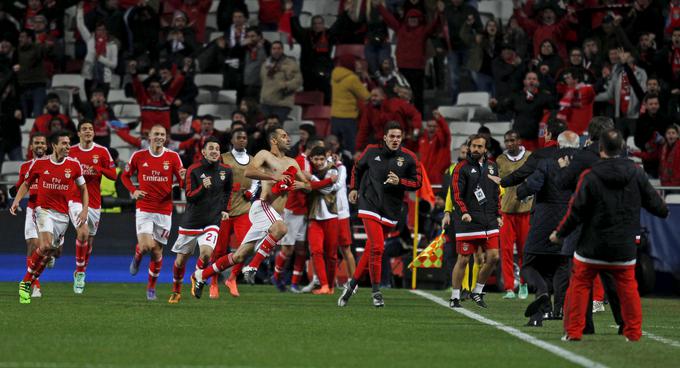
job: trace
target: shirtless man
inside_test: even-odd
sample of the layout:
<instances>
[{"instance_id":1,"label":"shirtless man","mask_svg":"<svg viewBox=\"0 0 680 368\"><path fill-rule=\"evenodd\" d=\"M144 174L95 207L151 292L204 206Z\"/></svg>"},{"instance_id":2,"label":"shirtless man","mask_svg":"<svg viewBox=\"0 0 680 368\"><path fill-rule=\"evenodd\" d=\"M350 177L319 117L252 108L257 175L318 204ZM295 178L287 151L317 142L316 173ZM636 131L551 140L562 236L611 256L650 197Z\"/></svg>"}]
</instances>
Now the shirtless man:
<instances>
[{"instance_id":1,"label":"shirtless man","mask_svg":"<svg viewBox=\"0 0 680 368\"><path fill-rule=\"evenodd\" d=\"M311 186L295 160L285 155L286 151L290 148L290 138L284 129L277 125L269 129L266 134L271 147L269 151L262 150L256 154L251 163L245 170L245 176L251 179L262 181L262 188L260 198L254 201L249 211L249 217L252 224L241 245L236 252L228 254L219 258L210 266L202 270L197 270L192 277L195 298L201 298L204 281L234 265L242 262L256 250L256 253L249 265L243 268L244 279L253 285L256 272L260 264L269 254L276 244L287 232L287 228L279 214L283 209L287 199L288 192L292 190L309 190Z\"/></svg>"}]
</instances>

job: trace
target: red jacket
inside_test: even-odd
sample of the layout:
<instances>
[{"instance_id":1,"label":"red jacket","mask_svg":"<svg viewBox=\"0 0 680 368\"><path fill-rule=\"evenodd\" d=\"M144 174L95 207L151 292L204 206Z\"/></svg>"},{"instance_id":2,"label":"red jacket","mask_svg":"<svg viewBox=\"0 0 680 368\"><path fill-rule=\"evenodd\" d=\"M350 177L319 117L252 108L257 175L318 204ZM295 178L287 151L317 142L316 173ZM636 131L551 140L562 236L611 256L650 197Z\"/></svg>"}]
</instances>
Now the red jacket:
<instances>
[{"instance_id":1,"label":"red jacket","mask_svg":"<svg viewBox=\"0 0 680 368\"><path fill-rule=\"evenodd\" d=\"M596 94L591 85L580 84L573 89L567 89L560 103L561 109L558 114L557 117L567 122L568 129L580 135L586 131L593 116L593 107Z\"/></svg>"},{"instance_id":2,"label":"red jacket","mask_svg":"<svg viewBox=\"0 0 680 368\"><path fill-rule=\"evenodd\" d=\"M259 0L259 7L258 16L260 23L278 23L283 13L282 5L280 0Z\"/></svg>"},{"instance_id":3,"label":"red jacket","mask_svg":"<svg viewBox=\"0 0 680 368\"><path fill-rule=\"evenodd\" d=\"M408 102L400 98L386 98L382 103L380 107L374 107L370 101L365 103L362 107L356 141L356 148L358 152L363 151L367 144L372 143L381 142L384 134L383 130L386 123L390 121L398 121L404 130L404 135L410 135L415 129L420 130L422 125L422 120L421 115L415 107Z\"/></svg>"},{"instance_id":4,"label":"red jacket","mask_svg":"<svg viewBox=\"0 0 680 368\"><path fill-rule=\"evenodd\" d=\"M433 184L441 184L443 173L451 164L451 153L450 149L451 141L451 133L448 125L444 118L440 118L436 120L438 126L434 136L430 136L423 131L419 139L419 151L420 159L428 175L429 180Z\"/></svg>"},{"instance_id":5,"label":"red jacket","mask_svg":"<svg viewBox=\"0 0 680 368\"><path fill-rule=\"evenodd\" d=\"M537 56L540 54L540 45L546 40L550 40L557 45L558 50L556 50L562 59L566 59L567 55L566 47L564 42L565 36L569 30L569 24L572 20L572 16L564 16L555 23L551 25L545 25L527 17L520 9L515 9L514 15L520 25L533 39L533 45L534 55Z\"/></svg>"},{"instance_id":6,"label":"red jacket","mask_svg":"<svg viewBox=\"0 0 680 368\"><path fill-rule=\"evenodd\" d=\"M660 147L654 143L654 137L648 142L648 146L652 148L645 152L632 152L633 155L642 159L644 164L653 163L658 163L659 167L659 175L661 186L680 186L680 144L677 142L671 146L664 142Z\"/></svg>"},{"instance_id":7,"label":"red jacket","mask_svg":"<svg viewBox=\"0 0 680 368\"><path fill-rule=\"evenodd\" d=\"M161 99L157 100L151 99L147 94L146 89L137 76L133 76L133 86L134 94L141 109L141 131L149 131L154 125L159 124L163 125L169 134L170 130L171 118L170 111L171 105L176 95L182 87L184 82L184 77L181 73L177 73L174 78L169 88Z\"/></svg>"},{"instance_id":8,"label":"red jacket","mask_svg":"<svg viewBox=\"0 0 680 368\"><path fill-rule=\"evenodd\" d=\"M396 32L397 41L396 52L397 65L399 68L416 69L424 69L426 61L425 55L428 38L437 28L442 20L438 12L434 21L429 24L425 24L425 18L421 11L414 9L410 9L406 14L404 21L400 22L381 4L378 9L386 24ZM409 27L407 17L419 17L419 25L416 27Z\"/></svg>"}]
</instances>

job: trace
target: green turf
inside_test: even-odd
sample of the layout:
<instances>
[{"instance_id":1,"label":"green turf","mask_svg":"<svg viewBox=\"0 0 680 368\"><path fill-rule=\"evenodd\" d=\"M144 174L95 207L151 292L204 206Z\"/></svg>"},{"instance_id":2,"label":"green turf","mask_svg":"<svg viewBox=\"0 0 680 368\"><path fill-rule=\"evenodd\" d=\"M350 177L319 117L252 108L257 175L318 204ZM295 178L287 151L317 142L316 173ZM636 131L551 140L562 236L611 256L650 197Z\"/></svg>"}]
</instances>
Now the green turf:
<instances>
[{"instance_id":1,"label":"green turf","mask_svg":"<svg viewBox=\"0 0 680 368\"><path fill-rule=\"evenodd\" d=\"M377 311L371 306L369 293L363 288L344 310L335 306L336 296L280 294L270 286L241 286L241 299L230 298L224 289L221 300L191 300L185 287L185 297L179 305L167 305L170 285L159 285L159 301L147 303L143 284L89 284L85 295L73 295L70 284L43 284L45 296L29 305L18 304L17 283L0 283L0 367L91 367L166 366L297 367L449 367L460 365L474 367L560 367L573 366L569 362L492 327L484 325L404 290L389 290L385 292L386 307ZM527 301L502 301L499 294L490 294L487 298L491 309L480 310L467 301L464 306L482 315L540 338L610 367L673 367L680 361L680 349L645 338L640 343L627 343L615 332L609 312L596 315L597 336L588 336L580 343L560 342L561 330L560 323L548 321L542 330L519 327L526 321L520 317ZM646 299L642 302L645 313L644 330L680 342L680 301L670 299ZM447 297L443 292L435 292L436 296Z\"/></svg>"}]
</instances>

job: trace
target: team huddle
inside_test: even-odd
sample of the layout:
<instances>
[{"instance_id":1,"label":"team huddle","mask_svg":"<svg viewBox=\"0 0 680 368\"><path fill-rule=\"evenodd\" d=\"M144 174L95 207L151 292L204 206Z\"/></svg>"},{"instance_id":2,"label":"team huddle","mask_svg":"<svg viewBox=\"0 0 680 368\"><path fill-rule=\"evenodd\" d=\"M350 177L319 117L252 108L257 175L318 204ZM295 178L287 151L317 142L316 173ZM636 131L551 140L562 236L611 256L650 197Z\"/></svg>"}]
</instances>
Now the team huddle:
<instances>
[{"instance_id":1,"label":"team huddle","mask_svg":"<svg viewBox=\"0 0 680 368\"><path fill-rule=\"evenodd\" d=\"M205 284L209 285L211 298L219 297L219 275L232 268L224 283L232 296L239 296L236 280L240 272L248 283L254 284L259 265L280 245L271 282L281 291L288 290L281 275L291 257L295 256L290 291L297 293L304 292L300 285L306 262L308 241L315 278L319 285L314 294L334 294L339 249L345 260L351 279L345 286L337 305L345 306L356 291L359 279L368 271L371 280L373 304L377 307L385 305L379 288L385 229L396 226L405 191L417 190L421 184L421 172L414 154L402 146L402 128L396 123L385 126L384 145L370 145L359 157L351 171L349 194L346 183L350 174L339 158L324 147L322 139L310 140L301 154L295 159L285 156L291 145L289 135L279 126L270 127L266 135L270 148L251 156L246 152L247 136L246 131L238 127L231 132L231 151L221 154L219 140L207 138L201 147L202 159L185 170L178 153L166 148L167 132L162 125L153 126L149 132L149 148L133 153L120 179L136 201L135 216L137 243L128 271L137 275L143 255L149 254L147 300L157 300L156 285L163 264L163 248L170 238L173 206L173 183L177 183L186 195L186 207L179 224L179 234L171 249L176 255L173 267L173 283L169 303L179 303L187 261L198 245L198 259L191 275L191 296L201 298ZM22 199L29 194L25 225L25 235L28 251L26 273L19 284L19 303L30 303L31 299L42 295L39 279L46 267L51 267L60 255L69 220L77 231L76 256L73 289L76 294L84 293L86 272L100 220L102 176L116 180L115 164L106 148L94 143L94 124L83 120L78 127L79 144L71 146L69 132L60 132L48 137L52 152L48 156L48 138L39 134L32 136L29 148L33 158L22 165L19 180L13 189L16 193L10 212L15 215ZM349 201L357 205L368 236L364 256L355 268L350 247L351 241Z\"/></svg>"}]
</instances>

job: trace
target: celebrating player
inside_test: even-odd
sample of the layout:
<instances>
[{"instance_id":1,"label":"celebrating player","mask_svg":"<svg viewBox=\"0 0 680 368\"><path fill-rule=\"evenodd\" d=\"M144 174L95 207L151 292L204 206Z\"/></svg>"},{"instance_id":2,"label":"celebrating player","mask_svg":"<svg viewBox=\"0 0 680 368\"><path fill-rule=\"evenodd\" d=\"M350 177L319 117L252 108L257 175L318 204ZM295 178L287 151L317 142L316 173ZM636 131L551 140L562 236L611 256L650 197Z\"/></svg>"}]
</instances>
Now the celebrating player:
<instances>
[{"instance_id":1,"label":"celebrating player","mask_svg":"<svg viewBox=\"0 0 680 368\"><path fill-rule=\"evenodd\" d=\"M347 169L337 155L333 154L331 157L335 163L335 166L338 172L338 182L340 186L336 196L336 202L338 218L338 245L347 269L347 275L353 275L355 271L356 267L355 259L351 249L352 241L352 236L350 222L350 211L347 192Z\"/></svg>"},{"instance_id":2,"label":"celebrating player","mask_svg":"<svg viewBox=\"0 0 680 368\"><path fill-rule=\"evenodd\" d=\"M151 252L151 259L148 270L149 274L147 286L147 300L156 300L155 286L162 266L162 246L167 244L171 228L173 203L172 202L172 185L174 176L178 183L182 182L186 172L177 153L163 147L167 138L166 129L160 125L154 125L149 134L151 145L149 149L140 150L133 153L121 178L123 183L136 201L136 229L138 242L133 259L130 265L130 273L136 276L143 255ZM139 185L135 186L131 181L131 177L136 174Z\"/></svg>"},{"instance_id":3,"label":"celebrating player","mask_svg":"<svg viewBox=\"0 0 680 368\"><path fill-rule=\"evenodd\" d=\"M403 131L399 123L391 121L385 125L382 145L369 145L358 158L353 169L349 197L351 203L358 203L359 213L358 217L362 219L368 238L363 255L348 286L344 288L343 292L338 301L338 306L345 307L359 281L368 267L372 288L373 306L378 307L384 307L384 302L382 294L379 289L381 278L382 257L384 249L384 230L396 226L398 217L402 207L405 191L415 191L422 185L422 176L419 164L414 153L405 148L401 147Z\"/></svg>"},{"instance_id":4,"label":"celebrating player","mask_svg":"<svg viewBox=\"0 0 680 368\"><path fill-rule=\"evenodd\" d=\"M189 167L185 176L185 187L187 202L187 206L179 228L179 235L171 250L177 254L173 269L173 289L168 303L177 304L181 298L181 288L185 270L185 264L197 245L199 246L199 258L197 262L197 269L203 269L207 265L217 241L220 221L228 219L228 214L224 211L227 207L232 189L232 172L229 166L220 162L220 148L219 141L214 137L209 137L204 140L202 151L203 159Z\"/></svg>"},{"instance_id":5,"label":"celebrating player","mask_svg":"<svg viewBox=\"0 0 680 368\"><path fill-rule=\"evenodd\" d=\"M275 246L277 241L286 234L287 229L279 214L286 202L288 190L309 189L309 184L295 161L284 154L290 148L290 139L286 131L277 125L269 129L266 134L270 147L270 151L261 150L253 159L252 166L246 167L245 174L247 178L263 180L260 198L252 204L249 213L249 217L252 224L244 239L242 244L237 251L219 258L209 267L195 272L195 296L200 298L204 284L204 280L224 270L233 265L244 261L245 257L256 250L255 255L248 266L244 267L243 271L245 280L253 285L255 274L260 264Z\"/></svg>"},{"instance_id":6,"label":"celebrating player","mask_svg":"<svg viewBox=\"0 0 680 368\"><path fill-rule=\"evenodd\" d=\"M49 156L34 160L27 173L24 181L21 185L10 209L11 214L15 216L20 201L30 189L31 184L37 181L38 190L35 214L38 231L39 246L32 254L27 271L23 279L19 284L19 295L20 303L27 304L31 302L31 285L40 275L51 258L63 244L63 238L69 223L69 212L68 203L76 186L79 188L83 207L82 211L78 214L76 224L79 225L86 222L88 217L88 193L79 162L75 159L68 157L70 146L70 132L57 132L50 137L53 153Z\"/></svg>"},{"instance_id":7,"label":"celebrating player","mask_svg":"<svg viewBox=\"0 0 680 368\"><path fill-rule=\"evenodd\" d=\"M82 120L78 127L79 144L72 146L69 152L69 156L78 160L81 165L82 174L85 179L88 192L89 203L88 218L86 223L77 224L77 217L83 206L80 198L75 192L69 204L69 215L72 223L77 230L76 247L76 269L74 273L74 280L73 289L75 294L82 294L85 286L85 273L92 250L94 238L97 232L101 215L101 180L102 174L112 180L116 180L115 163L107 148L93 142L95 136L94 123L88 120Z\"/></svg>"},{"instance_id":8,"label":"celebrating player","mask_svg":"<svg viewBox=\"0 0 680 368\"><path fill-rule=\"evenodd\" d=\"M35 209L38 189L37 182L30 183L28 204L26 209L25 226L25 238L27 245L27 257L26 261L27 267L30 267L30 259L32 254L39 246L38 232L35 217ZM25 162L20 166L19 177L17 182L14 187L10 188L10 194L16 196L18 189L25 180L30 167L36 159L40 159L45 155L47 148L47 140L44 134L37 133L30 138L29 149L32 153L33 159ZM36 279L32 285L32 297L36 298L42 296L39 279Z\"/></svg>"}]
</instances>

